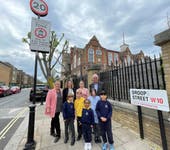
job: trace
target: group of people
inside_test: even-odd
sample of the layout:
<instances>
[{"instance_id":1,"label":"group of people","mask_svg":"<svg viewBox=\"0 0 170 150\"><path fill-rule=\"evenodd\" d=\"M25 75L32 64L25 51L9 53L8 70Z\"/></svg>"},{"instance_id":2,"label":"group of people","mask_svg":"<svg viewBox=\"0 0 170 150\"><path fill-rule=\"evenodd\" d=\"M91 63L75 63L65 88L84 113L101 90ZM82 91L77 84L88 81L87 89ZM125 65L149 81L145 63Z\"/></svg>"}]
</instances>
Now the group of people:
<instances>
[{"instance_id":1,"label":"group of people","mask_svg":"<svg viewBox=\"0 0 170 150\"><path fill-rule=\"evenodd\" d=\"M71 145L75 145L75 131L74 120L77 119L77 142L83 137L84 141L84 150L92 150L91 140L92 142L92 130L94 133L94 139L95 143L101 143L101 136L103 141L102 150L106 150L108 147L110 150L114 150L111 122L112 112L112 107L110 103L107 99L106 91L104 91L104 83L99 81L99 78L97 74L94 74L92 78L93 82L89 87L89 90L84 87L84 82L80 81L78 90L74 88L72 81L67 81L67 87L63 91L60 87L60 81L56 81L54 85L55 85L53 89L49 90L48 95L47 93L46 101L45 114L51 116L51 123L50 134L55 137L54 142L58 142L61 136L60 121L59 116L62 111L65 128L65 134L64 143L67 143L69 139L69 133L71 133Z\"/></svg>"}]
</instances>

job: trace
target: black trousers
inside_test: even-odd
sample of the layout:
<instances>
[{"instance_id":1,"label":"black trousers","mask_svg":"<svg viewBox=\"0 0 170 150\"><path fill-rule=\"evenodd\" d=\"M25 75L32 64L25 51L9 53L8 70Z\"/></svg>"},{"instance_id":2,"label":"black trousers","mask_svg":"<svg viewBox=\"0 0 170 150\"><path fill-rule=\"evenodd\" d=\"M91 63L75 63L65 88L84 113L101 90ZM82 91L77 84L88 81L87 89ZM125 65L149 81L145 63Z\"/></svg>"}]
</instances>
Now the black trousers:
<instances>
[{"instance_id":1,"label":"black trousers","mask_svg":"<svg viewBox=\"0 0 170 150\"><path fill-rule=\"evenodd\" d=\"M82 131L84 139L86 143L90 143L92 140L92 130L90 125L88 124L82 124Z\"/></svg>"},{"instance_id":2,"label":"black trousers","mask_svg":"<svg viewBox=\"0 0 170 150\"><path fill-rule=\"evenodd\" d=\"M78 136L81 136L82 134L82 126L80 122L81 118L82 117L77 117L77 128Z\"/></svg>"},{"instance_id":3,"label":"black trousers","mask_svg":"<svg viewBox=\"0 0 170 150\"><path fill-rule=\"evenodd\" d=\"M54 118L51 119L51 131L54 131L54 134L56 129L56 136L60 137L61 135L60 125L59 118L60 112L56 112Z\"/></svg>"},{"instance_id":4,"label":"black trousers","mask_svg":"<svg viewBox=\"0 0 170 150\"><path fill-rule=\"evenodd\" d=\"M99 123L95 123L94 126L94 135L95 139L98 138L100 138L101 132L100 131L100 127Z\"/></svg>"},{"instance_id":5,"label":"black trousers","mask_svg":"<svg viewBox=\"0 0 170 150\"><path fill-rule=\"evenodd\" d=\"M107 120L107 122L102 122L100 121L101 134L103 141L103 143L107 143L107 137L108 139L109 144L113 144L114 141L113 140L112 129L111 124L111 120Z\"/></svg>"},{"instance_id":6,"label":"black trousers","mask_svg":"<svg viewBox=\"0 0 170 150\"><path fill-rule=\"evenodd\" d=\"M70 119L66 119L65 124L65 138L68 139L69 139L69 131L71 131L71 139L74 140L75 140L75 132L74 123L74 119L72 118Z\"/></svg>"}]
</instances>

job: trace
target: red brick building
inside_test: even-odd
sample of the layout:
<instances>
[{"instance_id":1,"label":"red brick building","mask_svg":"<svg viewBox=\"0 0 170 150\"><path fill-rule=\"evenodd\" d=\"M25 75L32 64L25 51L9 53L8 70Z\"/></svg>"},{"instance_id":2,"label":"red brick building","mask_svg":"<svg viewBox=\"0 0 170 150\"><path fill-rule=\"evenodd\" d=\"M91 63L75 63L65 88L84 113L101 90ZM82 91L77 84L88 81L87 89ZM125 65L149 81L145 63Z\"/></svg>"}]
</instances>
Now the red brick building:
<instances>
[{"instance_id":1,"label":"red brick building","mask_svg":"<svg viewBox=\"0 0 170 150\"><path fill-rule=\"evenodd\" d=\"M138 54L135 54L135 55L131 53L128 45L124 43L124 44L120 46L120 51L110 50L106 48L103 47L95 36L93 36L90 40L85 46L84 48L79 48L75 46L76 47L71 47L70 51L70 55L66 56L70 58L70 68L71 72L70 75L72 76L76 75L77 76L86 75L87 73L88 68L92 65L97 65L101 67L100 71L102 71L110 69L117 64L119 64L125 62L127 65L136 61L142 58L144 58L144 55L142 51ZM65 58L64 54L63 56L63 60L67 60L69 60ZM63 61L63 65L65 62Z\"/></svg>"}]
</instances>

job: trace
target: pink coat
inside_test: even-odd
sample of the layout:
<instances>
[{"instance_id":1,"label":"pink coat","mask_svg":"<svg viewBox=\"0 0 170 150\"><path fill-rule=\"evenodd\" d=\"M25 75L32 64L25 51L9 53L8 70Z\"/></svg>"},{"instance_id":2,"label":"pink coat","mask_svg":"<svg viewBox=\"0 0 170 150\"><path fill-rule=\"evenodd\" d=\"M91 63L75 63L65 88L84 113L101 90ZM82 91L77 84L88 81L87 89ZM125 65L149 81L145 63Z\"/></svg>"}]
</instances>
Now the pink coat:
<instances>
[{"instance_id":1,"label":"pink coat","mask_svg":"<svg viewBox=\"0 0 170 150\"><path fill-rule=\"evenodd\" d=\"M52 119L55 115L56 110L57 98L57 94L55 89L52 89L48 91L46 99L45 114L51 117ZM47 110L48 109L51 111L47 112Z\"/></svg>"}]
</instances>

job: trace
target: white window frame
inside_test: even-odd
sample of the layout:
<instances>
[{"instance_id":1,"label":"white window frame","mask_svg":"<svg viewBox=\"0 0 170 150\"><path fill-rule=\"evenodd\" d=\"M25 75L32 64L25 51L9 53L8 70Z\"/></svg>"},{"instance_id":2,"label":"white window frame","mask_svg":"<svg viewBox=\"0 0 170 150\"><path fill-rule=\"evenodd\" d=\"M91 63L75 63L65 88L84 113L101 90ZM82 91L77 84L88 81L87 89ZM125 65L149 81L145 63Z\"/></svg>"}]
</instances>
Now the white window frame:
<instances>
[{"instance_id":1,"label":"white window frame","mask_svg":"<svg viewBox=\"0 0 170 150\"><path fill-rule=\"evenodd\" d=\"M88 62L93 63L94 61L94 49L90 48L88 50ZM92 59L92 60L89 59L93 58ZM92 55L92 56L91 57L91 55Z\"/></svg>"}]
</instances>

